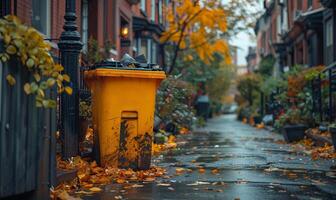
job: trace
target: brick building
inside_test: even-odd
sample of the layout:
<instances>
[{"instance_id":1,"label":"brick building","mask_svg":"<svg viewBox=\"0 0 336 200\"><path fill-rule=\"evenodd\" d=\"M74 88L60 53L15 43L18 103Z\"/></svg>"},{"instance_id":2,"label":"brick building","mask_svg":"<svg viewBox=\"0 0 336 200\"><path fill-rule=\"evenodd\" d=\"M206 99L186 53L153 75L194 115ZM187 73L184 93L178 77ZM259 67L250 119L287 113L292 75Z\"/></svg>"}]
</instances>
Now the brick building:
<instances>
[{"instance_id":1,"label":"brick building","mask_svg":"<svg viewBox=\"0 0 336 200\"><path fill-rule=\"evenodd\" d=\"M295 65L301 65L309 67L326 64L327 65L335 61L335 46L333 42L336 38L333 32L335 29L335 17L334 1L322 0L264 0L265 13L258 20L255 27L255 32L257 36L257 64L264 57L270 55L274 56L277 60L276 64L276 68L278 72L284 71L288 67Z\"/></svg>"},{"instance_id":2,"label":"brick building","mask_svg":"<svg viewBox=\"0 0 336 200\"><path fill-rule=\"evenodd\" d=\"M248 49L248 53L246 57L247 65L247 71L249 72L253 72L253 71L257 70L257 65L256 48L254 47L249 47Z\"/></svg>"},{"instance_id":3,"label":"brick building","mask_svg":"<svg viewBox=\"0 0 336 200\"><path fill-rule=\"evenodd\" d=\"M335 44L336 38L336 1L334 0L321 0L321 3L325 8L323 15L323 19L324 29L323 27L324 34L324 38L323 49L325 50L324 57L324 61L325 65L329 65L336 61L336 42Z\"/></svg>"},{"instance_id":4,"label":"brick building","mask_svg":"<svg viewBox=\"0 0 336 200\"><path fill-rule=\"evenodd\" d=\"M82 52L86 54L89 38L94 38L102 50L107 42L110 44L110 56L116 59L120 59L124 53L128 53L134 56L141 54L145 55L149 62L157 63L161 64L163 59L163 48L158 42L159 37L164 28L163 6L169 4L169 1L157 0L76 0L76 9L78 32L80 33L83 44L83 48ZM0 8L1 15L10 14L16 15L25 23L33 26L45 35L46 39L49 39L53 43L53 47L57 50L57 43L63 30L65 9L65 0L1 0Z\"/></svg>"}]
</instances>

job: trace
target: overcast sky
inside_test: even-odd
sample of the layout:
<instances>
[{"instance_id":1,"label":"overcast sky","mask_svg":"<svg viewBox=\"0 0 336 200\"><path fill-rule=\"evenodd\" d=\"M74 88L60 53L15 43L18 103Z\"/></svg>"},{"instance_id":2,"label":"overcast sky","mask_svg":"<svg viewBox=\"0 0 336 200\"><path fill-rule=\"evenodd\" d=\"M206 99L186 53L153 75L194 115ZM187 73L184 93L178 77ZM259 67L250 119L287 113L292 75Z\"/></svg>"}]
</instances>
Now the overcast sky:
<instances>
[{"instance_id":1,"label":"overcast sky","mask_svg":"<svg viewBox=\"0 0 336 200\"><path fill-rule=\"evenodd\" d=\"M238 47L238 65L246 65L246 61L245 58L247 54L249 45L250 46L256 46L256 42L253 38L251 41L251 38L248 33L243 32L239 34L229 43ZM262 1L260 1L260 8L250 8L253 9L262 9ZM226 1L224 0L223 0L224 2Z\"/></svg>"}]
</instances>

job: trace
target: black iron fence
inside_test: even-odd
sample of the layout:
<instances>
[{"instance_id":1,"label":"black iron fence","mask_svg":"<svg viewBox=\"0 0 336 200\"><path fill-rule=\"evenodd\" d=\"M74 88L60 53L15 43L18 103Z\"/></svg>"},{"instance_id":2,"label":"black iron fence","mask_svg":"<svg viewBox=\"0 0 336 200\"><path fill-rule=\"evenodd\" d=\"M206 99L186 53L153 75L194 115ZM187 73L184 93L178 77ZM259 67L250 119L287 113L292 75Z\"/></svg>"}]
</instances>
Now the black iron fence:
<instances>
[{"instance_id":1,"label":"black iron fence","mask_svg":"<svg viewBox=\"0 0 336 200\"><path fill-rule=\"evenodd\" d=\"M320 73L318 77L313 80L312 81L311 86L312 84L313 104L313 113L317 116L320 121L331 122L335 121L336 117L336 113L335 115L336 109L336 62L330 65L324 70Z\"/></svg>"}]
</instances>

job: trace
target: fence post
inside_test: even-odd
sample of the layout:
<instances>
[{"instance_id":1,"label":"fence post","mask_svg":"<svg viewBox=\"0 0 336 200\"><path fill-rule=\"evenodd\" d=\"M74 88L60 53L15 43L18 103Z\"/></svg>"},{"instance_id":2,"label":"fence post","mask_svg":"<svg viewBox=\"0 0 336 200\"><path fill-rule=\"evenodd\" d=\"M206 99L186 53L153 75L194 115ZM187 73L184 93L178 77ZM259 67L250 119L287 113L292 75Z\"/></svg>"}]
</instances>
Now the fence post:
<instances>
[{"instance_id":1,"label":"fence post","mask_svg":"<svg viewBox=\"0 0 336 200\"><path fill-rule=\"evenodd\" d=\"M329 95L328 93L329 97L329 122L332 122L333 118L333 106L332 91L333 87L332 82L332 71L330 68L328 71L329 88Z\"/></svg>"},{"instance_id":2,"label":"fence post","mask_svg":"<svg viewBox=\"0 0 336 200\"><path fill-rule=\"evenodd\" d=\"M63 158L67 159L67 158L78 155L79 149L78 135L79 133L79 110L78 87L78 74L79 66L78 64L79 54L82 48L82 44L80 40L80 35L77 30L76 19L76 0L66 0L66 7L64 19L65 19L64 30L61 35L60 40L58 44L60 51L61 63L64 67L66 72L70 77L71 81L70 85L73 89L73 93L71 96L63 94L61 98L61 121L62 129L61 131L63 142L62 150Z\"/></svg>"},{"instance_id":3,"label":"fence post","mask_svg":"<svg viewBox=\"0 0 336 200\"><path fill-rule=\"evenodd\" d=\"M318 77L318 109L320 121L321 123L323 119L323 114L322 99L322 89L321 74L319 74Z\"/></svg>"}]
</instances>

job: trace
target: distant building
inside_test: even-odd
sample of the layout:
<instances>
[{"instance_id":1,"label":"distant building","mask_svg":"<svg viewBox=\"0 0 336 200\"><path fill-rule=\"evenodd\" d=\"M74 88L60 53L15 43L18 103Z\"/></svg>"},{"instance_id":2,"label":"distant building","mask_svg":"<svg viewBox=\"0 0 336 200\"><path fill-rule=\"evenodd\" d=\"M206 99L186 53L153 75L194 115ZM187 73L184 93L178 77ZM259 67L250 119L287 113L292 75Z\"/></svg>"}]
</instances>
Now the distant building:
<instances>
[{"instance_id":1,"label":"distant building","mask_svg":"<svg viewBox=\"0 0 336 200\"><path fill-rule=\"evenodd\" d=\"M248 72L254 72L257 68L257 59L256 48L254 47L249 47L248 49L248 53L246 57L247 65L246 67Z\"/></svg>"},{"instance_id":2,"label":"distant building","mask_svg":"<svg viewBox=\"0 0 336 200\"><path fill-rule=\"evenodd\" d=\"M286 67L290 67L296 65L301 65L309 67L326 64L327 65L336 60L336 48L334 42L336 39L336 26L335 9L336 1L332 0L264 0L264 6L265 10L263 15L258 20L255 27L255 31L257 38L257 47L256 52L257 66L264 57L271 55L277 60L275 66L277 72L283 72Z\"/></svg>"},{"instance_id":3,"label":"distant building","mask_svg":"<svg viewBox=\"0 0 336 200\"><path fill-rule=\"evenodd\" d=\"M321 4L326 8L323 12L323 29L324 35L323 33L324 38L323 42L324 56L324 63L325 65L329 65L336 61L336 1L334 0L321 0Z\"/></svg>"},{"instance_id":4,"label":"distant building","mask_svg":"<svg viewBox=\"0 0 336 200\"><path fill-rule=\"evenodd\" d=\"M231 56L232 60L232 64L236 66L238 65L238 47L236 46L230 45Z\"/></svg>"},{"instance_id":5,"label":"distant building","mask_svg":"<svg viewBox=\"0 0 336 200\"><path fill-rule=\"evenodd\" d=\"M248 72L247 66L245 65L236 65L236 72L238 76L241 75L247 74Z\"/></svg>"}]
</instances>

